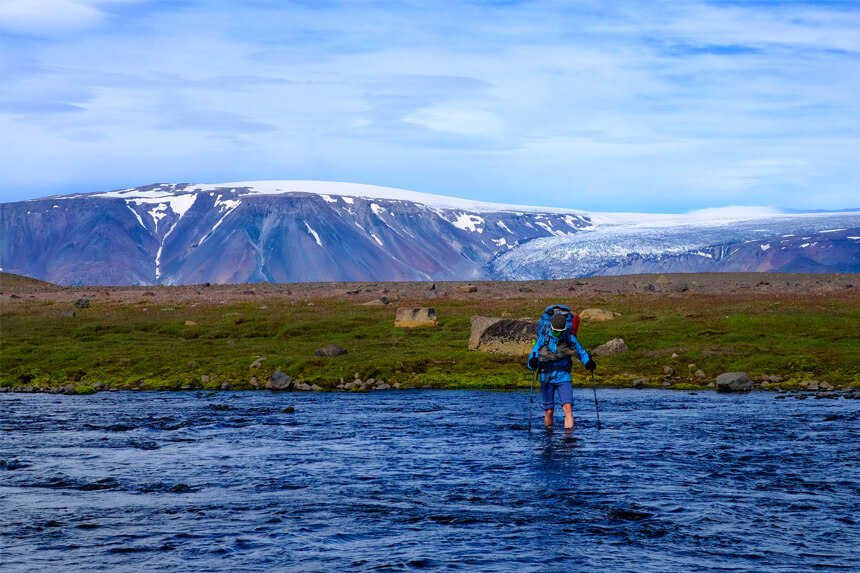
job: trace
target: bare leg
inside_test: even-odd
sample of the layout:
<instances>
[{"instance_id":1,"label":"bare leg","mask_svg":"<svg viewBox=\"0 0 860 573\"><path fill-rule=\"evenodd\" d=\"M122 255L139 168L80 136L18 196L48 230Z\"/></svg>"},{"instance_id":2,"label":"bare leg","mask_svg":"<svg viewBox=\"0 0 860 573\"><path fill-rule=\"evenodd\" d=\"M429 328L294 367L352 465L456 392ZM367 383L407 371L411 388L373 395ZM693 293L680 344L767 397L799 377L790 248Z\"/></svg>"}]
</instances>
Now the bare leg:
<instances>
[{"instance_id":1,"label":"bare leg","mask_svg":"<svg viewBox=\"0 0 860 573\"><path fill-rule=\"evenodd\" d=\"M552 427L553 423L553 409L547 409L545 412L545 425L548 427Z\"/></svg>"},{"instance_id":2,"label":"bare leg","mask_svg":"<svg viewBox=\"0 0 860 573\"><path fill-rule=\"evenodd\" d=\"M574 429L574 420L572 414L572 404L563 404L563 409L565 418L564 423L564 428L570 430Z\"/></svg>"}]
</instances>

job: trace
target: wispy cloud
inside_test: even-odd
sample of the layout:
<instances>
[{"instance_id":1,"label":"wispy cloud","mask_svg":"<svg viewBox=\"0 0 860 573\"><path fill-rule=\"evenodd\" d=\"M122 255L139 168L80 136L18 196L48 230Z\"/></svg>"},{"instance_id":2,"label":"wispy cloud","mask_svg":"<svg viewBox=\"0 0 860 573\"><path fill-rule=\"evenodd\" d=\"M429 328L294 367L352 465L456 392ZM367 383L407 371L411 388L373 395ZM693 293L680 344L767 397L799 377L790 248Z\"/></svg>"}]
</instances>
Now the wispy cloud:
<instances>
[{"instance_id":1,"label":"wispy cloud","mask_svg":"<svg viewBox=\"0 0 860 573\"><path fill-rule=\"evenodd\" d=\"M286 178L350 180L491 200L600 209L672 210L754 202L777 206L837 208L854 205L860 171L855 158L860 141L860 12L854 2L665 1L660 3L537 0L508 2L446 0L432 3L364 0L312 2L167 0L0 0L0 131L14 136L0 139L0 191L7 200L57 191L58 185L77 192L171 179L190 181Z\"/></svg>"}]
</instances>

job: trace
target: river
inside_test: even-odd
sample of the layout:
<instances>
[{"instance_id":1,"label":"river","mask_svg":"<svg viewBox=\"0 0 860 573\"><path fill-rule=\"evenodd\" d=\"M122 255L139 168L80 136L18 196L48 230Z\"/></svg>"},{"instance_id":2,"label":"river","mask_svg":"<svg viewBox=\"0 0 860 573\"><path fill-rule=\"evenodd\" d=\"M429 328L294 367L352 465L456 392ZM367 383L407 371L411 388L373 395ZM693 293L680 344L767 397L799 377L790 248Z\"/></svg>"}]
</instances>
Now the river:
<instances>
[{"instance_id":1,"label":"river","mask_svg":"<svg viewBox=\"0 0 860 573\"><path fill-rule=\"evenodd\" d=\"M362 394L237 392L205 393L104 393L88 396L0 394L0 570L5 571L385 571L438 570L481 571L806 571L814 569L860 569L860 401L776 399L773 393L734 395L646 390L599 390L602 426L596 427L592 390L575 390L576 428L572 434L562 430L560 407L553 431L545 431L536 395L532 431L527 431L528 393L413 390Z\"/></svg>"}]
</instances>

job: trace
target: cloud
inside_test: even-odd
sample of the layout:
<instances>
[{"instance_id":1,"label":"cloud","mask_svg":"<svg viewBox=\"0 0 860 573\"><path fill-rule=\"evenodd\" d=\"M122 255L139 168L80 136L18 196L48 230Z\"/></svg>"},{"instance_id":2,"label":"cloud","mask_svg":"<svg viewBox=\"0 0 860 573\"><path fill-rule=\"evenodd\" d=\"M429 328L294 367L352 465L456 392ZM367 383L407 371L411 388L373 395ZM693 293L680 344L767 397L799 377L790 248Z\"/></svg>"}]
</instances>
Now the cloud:
<instances>
[{"instance_id":1,"label":"cloud","mask_svg":"<svg viewBox=\"0 0 860 573\"><path fill-rule=\"evenodd\" d=\"M56 176L86 187L86 173L107 174L104 157L116 164L113 187L121 187L147 176L129 165L150 169L154 181L176 173L181 180L309 178L350 180L517 204L536 194L545 204L593 209L685 209L752 200L778 205L839 207L860 179L854 155L860 141L860 8L852 3L664 1L660 3L534 0L527 2L392 2L366 1L289 2L61 0L0 1L0 31L6 31L0 63L0 125L14 135L0 143L0 187L34 191L50 165Z\"/></svg>"}]
</instances>

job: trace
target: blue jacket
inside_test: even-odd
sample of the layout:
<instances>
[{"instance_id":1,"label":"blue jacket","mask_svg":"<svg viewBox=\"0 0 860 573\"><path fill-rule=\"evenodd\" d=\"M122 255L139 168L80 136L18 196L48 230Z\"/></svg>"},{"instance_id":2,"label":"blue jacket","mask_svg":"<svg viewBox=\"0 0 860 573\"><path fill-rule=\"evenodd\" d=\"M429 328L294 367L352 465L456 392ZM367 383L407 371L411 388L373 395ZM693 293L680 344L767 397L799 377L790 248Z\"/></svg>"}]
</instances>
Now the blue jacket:
<instances>
[{"instance_id":1,"label":"blue jacket","mask_svg":"<svg viewBox=\"0 0 860 573\"><path fill-rule=\"evenodd\" d=\"M572 381L571 370L573 362L569 355L555 361L540 363L539 369L540 374L539 378L541 383L549 382L555 384ZM580 344L575 336L565 333L565 335L557 338L553 336L547 336L546 345L549 352L556 353L560 341L567 339L571 347L575 349L583 365L589 361L590 357ZM533 347L529 357L529 362L532 362L531 358L538 358L540 349L540 338Z\"/></svg>"}]
</instances>

